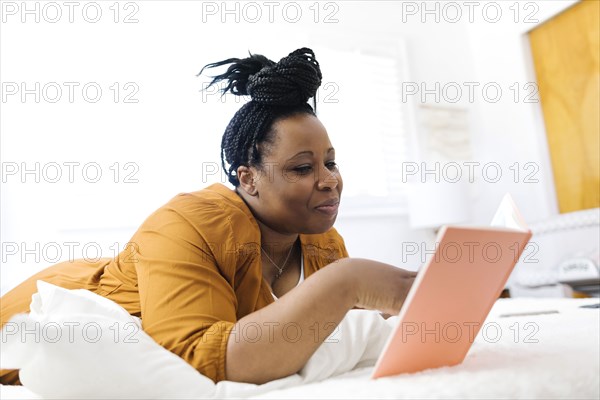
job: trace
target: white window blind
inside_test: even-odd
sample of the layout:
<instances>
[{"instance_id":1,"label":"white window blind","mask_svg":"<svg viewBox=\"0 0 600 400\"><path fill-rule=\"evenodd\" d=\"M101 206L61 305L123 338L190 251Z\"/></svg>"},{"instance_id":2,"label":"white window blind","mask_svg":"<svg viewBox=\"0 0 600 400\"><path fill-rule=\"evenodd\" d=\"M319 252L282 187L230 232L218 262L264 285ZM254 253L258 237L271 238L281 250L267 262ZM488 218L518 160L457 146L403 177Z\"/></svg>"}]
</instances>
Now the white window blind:
<instances>
[{"instance_id":1,"label":"white window blind","mask_svg":"<svg viewBox=\"0 0 600 400\"><path fill-rule=\"evenodd\" d=\"M356 47L346 49L320 48L317 57L323 70L323 82L317 109L318 115L326 127L336 151L336 156L344 182L344 197L351 208L379 210L387 206L399 209L405 209L406 186L402 181L402 163L412 159L412 147L414 131L414 122L412 105L401 100L401 83L409 80L409 76L403 43L399 42L378 50Z\"/></svg>"}]
</instances>

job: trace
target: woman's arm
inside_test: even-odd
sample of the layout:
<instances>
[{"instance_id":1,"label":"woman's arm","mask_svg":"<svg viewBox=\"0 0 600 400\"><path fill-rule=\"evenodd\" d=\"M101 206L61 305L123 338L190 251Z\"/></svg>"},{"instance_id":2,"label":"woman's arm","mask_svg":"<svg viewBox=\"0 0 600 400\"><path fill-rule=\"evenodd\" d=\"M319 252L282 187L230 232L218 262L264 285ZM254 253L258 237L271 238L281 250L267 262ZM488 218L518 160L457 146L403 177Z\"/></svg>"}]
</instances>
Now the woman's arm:
<instances>
[{"instance_id":1,"label":"woman's arm","mask_svg":"<svg viewBox=\"0 0 600 400\"><path fill-rule=\"evenodd\" d=\"M228 339L225 366L226 380L260 384L293 374L299 371L326 338L331 334L348 311L355 306L371 309L376 309L394 314L398 313L402 305L416 274L390 265L369 260L346 258L337 261L311 275L303 284L295 288L275 302L264 308L246 316L237 322Z\"/></svg>"}]
</instances>

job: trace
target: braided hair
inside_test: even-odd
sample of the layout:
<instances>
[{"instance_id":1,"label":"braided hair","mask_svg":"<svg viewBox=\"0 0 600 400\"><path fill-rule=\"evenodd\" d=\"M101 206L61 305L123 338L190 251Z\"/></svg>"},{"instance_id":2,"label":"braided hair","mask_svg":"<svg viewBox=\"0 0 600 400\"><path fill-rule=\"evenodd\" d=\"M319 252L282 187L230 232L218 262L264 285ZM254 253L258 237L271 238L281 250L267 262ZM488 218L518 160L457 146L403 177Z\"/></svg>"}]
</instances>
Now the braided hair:
<instances>
[{"instance_id":1,"label":"braided hair","mask_svg":"<svg viewBox=\"0 0 600 400\"><path fill-rule=\"evenodd\" d=\"M212 68L230 64L226 72L213 78L208 87L223 80L228 84L222 89L223 95L228 92L237 95L249 95L252 99L238 110L229 123L223 135L221 145L221 163L230 183L237 187L240 183L237 176L238 166L252 166L262 167L262 154L259 148L264 144L271 145L274 140L274 132L272 128L275 122L298 114L315 115L316 105L315 94L321 83L322 77L319 65L312 50L307 48L301 48L291 53L276 63L259 54L250 54L250 57L243 59L233 58L209 64L202 68L198 76L207 68ZM313 98L314 110L308 103L309 98Z\"/></svg>"}]
</instances>

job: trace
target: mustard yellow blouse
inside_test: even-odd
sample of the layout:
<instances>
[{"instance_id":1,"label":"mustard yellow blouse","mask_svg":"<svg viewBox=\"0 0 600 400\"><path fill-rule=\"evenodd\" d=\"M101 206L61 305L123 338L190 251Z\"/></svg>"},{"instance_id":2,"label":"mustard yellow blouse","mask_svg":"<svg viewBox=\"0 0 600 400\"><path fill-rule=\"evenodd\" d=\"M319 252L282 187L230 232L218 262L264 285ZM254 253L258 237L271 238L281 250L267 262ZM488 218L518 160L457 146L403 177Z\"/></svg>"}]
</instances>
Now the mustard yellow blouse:
<instances>
[{"instance_id":1,"label":"mustard yellow blouse","mask_svg":"<svg viewBox=\"0 0 600 400\"><path fill-rule=\"evenodd\" d=\"M124 250L114 259L104 258L97 262L78 260L57 264L33 276L1 298L0 322L4 325L17 312L28 312L32 294L36 292L35 282L40 279L68 289L84 288L117 302L131 314L142 317L143 329L158 343L181 357L204 375L217 382L225 379L225 356L229 334L237 320L274 302L269 286L262 276L260 248L261 239L258 224L243 200L232 190L221 184L214 184L202 190L178 195L150 215L133 236ZM312 235L300 235L305 277L333 262L348 255L342 237L332 227L327 233ZM15 371L2 370L0 374L0 382L7 384L17 382Z\"/></svg>"}]
</instances>

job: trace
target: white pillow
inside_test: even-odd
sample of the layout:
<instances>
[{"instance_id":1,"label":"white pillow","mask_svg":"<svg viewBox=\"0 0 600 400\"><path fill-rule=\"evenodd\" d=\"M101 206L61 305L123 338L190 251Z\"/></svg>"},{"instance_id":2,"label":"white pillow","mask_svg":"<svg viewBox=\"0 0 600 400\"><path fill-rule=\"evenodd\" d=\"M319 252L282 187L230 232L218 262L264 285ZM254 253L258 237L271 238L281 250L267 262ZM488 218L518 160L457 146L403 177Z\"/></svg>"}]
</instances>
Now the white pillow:
<instances>
[{"instance_id":1,"label":"white pillow","mask_svg":"<svg viewBox=\"0 0 600 400\"><path fill-rule=\"evenodd\" d=\"M189 398L210 397L215 394L215 384L179 357L160 346L142 330L138 319L129 315L125 309L111 301L86 290L67 290L42 281L37 281L38 293L33 296L30 314L15 315L2 330L2 351L0 355L0 369L20 369L19 377L25 387L45 398Z\"/></svg>"},{"instance_id":2,"label":"white pillow","mask_svg":"<svg viewBox=\"0 0 600 400\"><path fill-rule=\"evenodd\" d=\"M19 377L25 387L43 398L105 399L109 398L146 399L178 398L243 398L260 395L271 391L322 380L349 371L355 367L373 366L393 326L392 318L385 322L375 311L350 310L337 328L312 356L300 373L259 385L226 381L222 381L217 384L197 371L181 358L160 346L141 329L140 321L114 302L86 290L69 290L41 281L37 281L38 293L33 295L30 314L17 314L2 328L2 350L0 354L0 369L20 369Z\"/></svg>"}]
</instances>

